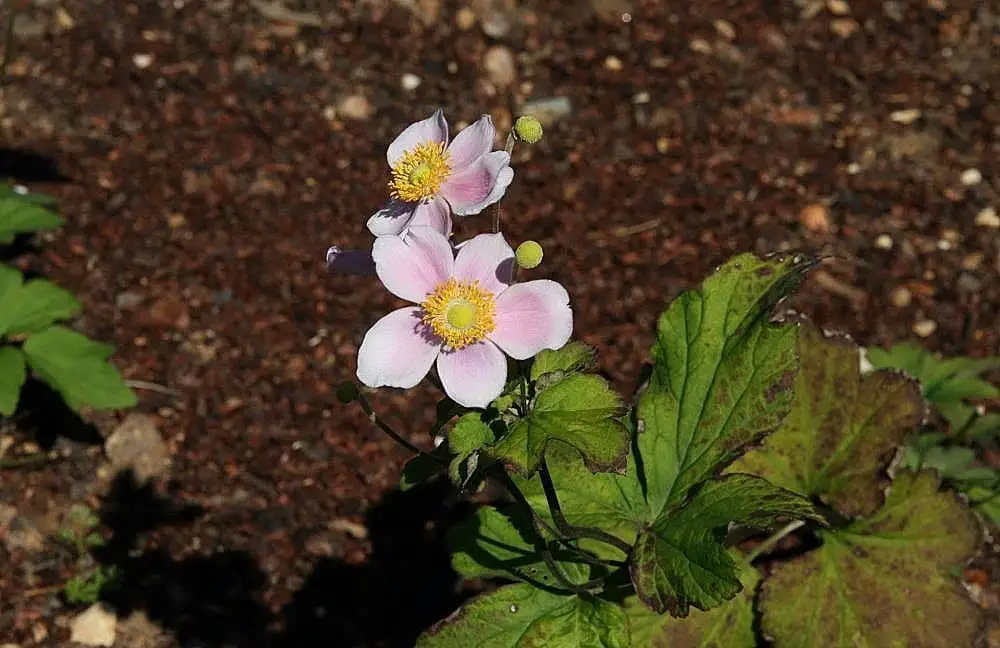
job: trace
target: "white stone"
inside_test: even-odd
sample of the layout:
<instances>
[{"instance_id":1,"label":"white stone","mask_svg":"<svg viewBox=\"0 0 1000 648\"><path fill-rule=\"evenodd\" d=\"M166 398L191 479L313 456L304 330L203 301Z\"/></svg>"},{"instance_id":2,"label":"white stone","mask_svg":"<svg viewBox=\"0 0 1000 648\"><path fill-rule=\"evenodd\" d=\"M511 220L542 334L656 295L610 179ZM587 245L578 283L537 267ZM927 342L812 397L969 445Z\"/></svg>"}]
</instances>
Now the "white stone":
<instances>
[{"instance_id":1,"label":"white stone","mask_svg":"<svg viewBox=\"0 0 1000 648\"><path fill-rule=\"evenodd\" d=\"M88 646L100 646L107 647L114 646L117 623L117 617L103 605L99 603L93 605L70 622L71 634L71 641Z\"/></svg>"},{"instance_id":2,"label":"white stone","mask_svg":"<svg viewBox=\"0 0 1000 648\"><path fill-rule=\"evenodd\" d=\"M418 75L410 73L404 73L401 78L401 84L404 89L408 91L414 90L420 86L423 80Z\"/></svg>"},{"instance_id":3,"label":"white stone","mask_svg":"<svg viewBox=\"0 0 1000 648\"><path fill-rule=\"evenodd\" d=\"M975 225L992 229L996 229L1000 228L1000 217L993 207L986 207L978 213L975 219Z\"/></svg>"}]
</instances>

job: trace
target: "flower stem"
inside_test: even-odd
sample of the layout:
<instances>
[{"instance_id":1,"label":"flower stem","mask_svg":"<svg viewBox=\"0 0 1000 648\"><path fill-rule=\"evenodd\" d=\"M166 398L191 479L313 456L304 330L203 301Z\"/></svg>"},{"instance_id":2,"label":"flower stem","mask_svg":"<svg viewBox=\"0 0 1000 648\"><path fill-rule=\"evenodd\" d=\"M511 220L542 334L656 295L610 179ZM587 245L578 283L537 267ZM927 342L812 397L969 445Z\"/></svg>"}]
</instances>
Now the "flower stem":
<instances>
[{"instance_id":1,"label":"flower stem","mask_svg":"<svg viewBox=\"0 0 1000 648\"><path fill-rule=\"evenodd\" d=\"M773 550L780 541L798 529L805 525L805 521L797 520L790 523L766 539L751 552L747 558L747 562L751 563L759 557L768 553Z\"/></svg>"},{"instance_id":2,"label":"flower stem","mask_svg":"<svg viewBox=\"0 0 1000 648\"><path fill-rule=\"evenodd\" d=\"M500 233L500 218L501 214L500 203L502 201L498 201L493 205L491 206L493 226L492 229L493 233ZM516 145L517 139L512 128L507 137L504 150L507 154L511 156Z\"/></svg>"},{"instance_id":3,"label":"flower stem","mask_svg":"<svg viewBox=\"0 0 1000 648\"><path fill-rule=\"evenodd\" d=\"M368 417L370 421L395 441L412 452L422 456L442 465L447 465L447 462L421 449L405 439L391 428L388 424L377 415L371 405L362 393L358 393L356 399Z\"/></svg>"},{"instance_id":4,"label":"flower stem","mask_svg":"<svg viewBox=\"0 0 1000 648\"><path fill-rule=\"evenodd\" d=\"M632 548L629 544L619 538L600 529L589 527L577 527L569 523L562 512L551 476L544 458L543 457L539 470L539 475L551 513L557 529L564 535L597 540L613 546L623 552L626 556L630 555Z\"/></svg>"}]
</instances>

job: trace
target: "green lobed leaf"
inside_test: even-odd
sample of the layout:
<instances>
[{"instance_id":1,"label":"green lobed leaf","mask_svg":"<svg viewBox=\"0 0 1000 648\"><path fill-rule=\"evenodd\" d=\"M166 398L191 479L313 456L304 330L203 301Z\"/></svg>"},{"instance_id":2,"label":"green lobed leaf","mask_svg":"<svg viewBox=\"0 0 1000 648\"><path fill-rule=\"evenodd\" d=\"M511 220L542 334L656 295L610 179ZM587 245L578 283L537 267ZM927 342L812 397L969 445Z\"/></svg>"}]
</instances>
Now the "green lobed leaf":
<instances>
[{"instance_id":1,"label":"green lobed leaf","mask_svg":"<svg viewBox=\"0 0 1000 648\"><path fill-rule=\"evenodd\" d=\"M564 516L571 525L598 528L614 535L629 544L633 543L640 529L652 521L646 506L633 454L629 453L625 473L592 473L583 463L578 453L566 446L555 444L546 453L546 461ZM526 478L513 475L514 481L536 513L550 524L554 523L539 477ZM625 558L620 551L602 542L582 540L580 545L602 558L620 560Z\"/></svg>"},{"instance_id":2,"label":"green lobed leaf","mask_svg":"<svg viewBox=\"0 0 1000 648\"><path fill-rule=\"evenodd\" d=\"M533 533L530 521L520 515L521 511L511 508L503 511L485 505L450 529L446 537L446 542L452 554L452 566L459 574L468 579L498 577L535 583L545 587L558 588L559 584L545 564L541 555L530 539ZM554 557L568 575L579 583L587 579L587 566L566 548L555 552Z\"/></svg>"},{"instance_id":3,"label":"green lobed leaf","mask_svg":"<svg viewBox=\"0 0 1000 648\"><path fill-rule=\"evenodd\" d=\"M965 401L969 400L995 398L1000 396L1000 389L979 377L985 372L1000 367L1000 357L980 358L956 357L940 359L913 342L903 342L887 350L869 347L866 352L869 361L875 368L893 368L905 371L922 384L924 396L948 421L952 429L958 431L963 430L976 416L975 407Z\"/></svg>"},{"instance_id":4,"label":"green lobed leaf","mask_svg":"<svg viewBox=\"0 0 1000 648\"><path fill-rule=\"evenodd\" d=\"M706 612L695 610L687 618L676 618L668 614L659 614L652 611L633 595L625 601L625 611L629 621L631 639L633 648L755 648L757 644L754 629L754 597L761 579L759 573L739 556L733 553L733 558L740 566L740 579L743 589L739 595L720 606Z\"/></svg>"},{"instance_id":5,"label":"green lobed leaf","mask_svg":"<svg viewBox=\"0 0 1000 648\"><path fill-rule=\"evenodd\" d=\"M4 309L10 309L5 317L6 325L6 334L13 335L31 333L41 330L59 320L67 319L80 312L81 306L70 292L45 279L34 279L26 282L17 291L12 291L3 297Z\"/></svg>"},{"instance_id":6,"label":"green lobed leaf","mask_svg":"<svg viewBox=\"0 0 1000 648\"><path fill-rule=\"evenodd\" d=\"M0 415L9 417L15 413L19 400L21 388L26 379L25 361L21 352L16 348L3 345L0 349Z\"/></svg>"},{"instance_id":7,"label":"green lobed leaf","mask_svg":"<svg viewBox=\"0 0 1000 648\"><path fill-rule=\"evenodd\" d=\"M765 440L762 448L749 452L732 466L732 470L757 474L780 486L810 497L819 497L845 514L851 516L872 514L879 506L882 498L878 480L896 447L901 444L908 432L922 421L926 409L916 381L894 371L882 370L860 376L857 345L845 337L827 337L813 325L803 321L799 331L800 370L795 382L795 401L791 411L778 431Z\"/></svg>"},{"instance_id":8,"label":"green lobed leaf","mask_svg":"<svg viewBox=\"0 0 1000 648\"><path fill-rule=\"evenodd\" d=\"M623 406L620 398L608 382L596 375L576 374L567 377L538 394L530 413L512 424L506 436L488 450L492 456L506 463L513 471L529 476L536 471L548 445L553 441L564 443L576 449L592 471L614 471L624 469L629 435L624 425L619 419Z\"/></svg>"},{"instance_id":9,"label":"green lobed leaf","mask_svg":"<svg viewBox=\"0 0 1000 648\"><path fill-rule=\"evenodd\" d=\"M0 243L10 243L19 234L57 227L63 223L63 219L36 200L27 199L19 195L14 196L8 195L0 199Z\"/></svg>"},{"instance_id":10,"label":"green lobed leaf","mask_svg":"<svg viewBox=\"0 0 1000 648\"><path fill-rule=\"evenodd\" d=\"M400 480L400 490L405 491L431 480L445 472L450 455L444 443L425 454L419 454L412 457L404 464Z\"/></svg>"},{"instance_id":11,"label":"green lobed leaf","mask_svg":"<svg viewBox=\"0 0 1000 648\"><path fill-rule=\"evenodd\" d=\"M544 349L536 355L531 366L530 377L532 381L536 381L544 374L558 371L567 374L586 372L596 368L596 348L580 342L570 342L557 350Z\"/></svg>"},{"instance_id":12,"label":"green lobed leaf","mask_svg":"<svg viewBox=\"0 0 1000 648\"><path fill-rule=\"evenodd\" d=\"M10 322L16 314L17 309L14 305L22 288L23 276L20 271L6 265L0 264L0 336L6 334Z\"/></svg>"},{"instance_id":13,"label":"green lobed leaf","mask_svg":"<svg viewBox=\"0 0 1000 648\"><path fill-rule=\"evenodd\" d=\"M638 438L650 508L656 514L684 500L688 490L737 457L744 447L776 429L792 405L792 384L797 368L794 326L780 327L768 322L775 304L794 290L815 260L807 256L791 255L761 259L746 253L729 261L704 282L700 290L683 293L660 317L652 355L654 365L650 381L639 400L638 413L641 426Z\"/></svg>"},{"instance_id":14,"label":"green lobed leaf","mask_svg":"<svg viewBox=\"0 0 1000 648\"><path fill-rule=\"evenodd\" d=\"M429 629L418 638L415 648L469 648L475 646L494 648L630 648L625 612L620 606L598 599L559 595L523 583L505 586L474 599L450 616Z\"/></svg>"},{"instance_id":15,"label":"green lobed leaf","mask_svg":"<svg viewBox=\"0 0 1000 648\"><path fill-rule=\"evenodd\" d=\"M973 514L952 494L938 491L940 480L931 472L897 474L883 507L872 518L859 520L843 531L822 532L823 547L789 561L775 564L771 575L764 582L761 595L762 632L778 648L852 648L856 646L924 648L971 646L979 625L979 612L955 578L944 570L973 558L982 536Z\"/></svg>"},{"instance_id":16,"label":"green lobed leaf","mask_svg":"<svg viewBox=\"0 0 1000 648\"><path fill-rule=\"evenodd\" d=\"M22 348L30 368L43 380L62 395L68 406L77 411L84 406L100 409L128 408L136 405L136 397L125 383L116 367L107 360L114 350L110 345L94 342L81 334L60 326L54 326L30 336Z\"/></svg>"},{"instance_id":17,"label":"green lobed leaf","mask_svg":"<svg viewBox=\"0 0 1000 648\"><path fill-rule=\"evenodd\" d=\"M640 535L635 545L630 571L637 595L649 608L660 613L668 611L675 616L686 616L692 606L704 611L721 605L741 592L740 567L725 546L726 536L731 525L766 529L784 520L795 519L821 520L810 503L799 495L772 485L760 478L749 475L731 474L704 483L688 503L671 514L665 513Z\"/></svg>"}]
</instances>

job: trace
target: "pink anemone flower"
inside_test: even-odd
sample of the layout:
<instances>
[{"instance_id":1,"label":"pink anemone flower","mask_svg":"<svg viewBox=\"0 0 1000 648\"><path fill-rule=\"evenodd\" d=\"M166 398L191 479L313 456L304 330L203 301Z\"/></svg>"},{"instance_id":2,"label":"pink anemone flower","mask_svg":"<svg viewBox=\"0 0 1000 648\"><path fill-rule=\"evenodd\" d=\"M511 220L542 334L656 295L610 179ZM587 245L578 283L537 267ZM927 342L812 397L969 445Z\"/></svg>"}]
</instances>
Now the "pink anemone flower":
<instances>
[{"instance_id":1,"label":"pink anemone flower","mask_svg":"<svg viewBox=\"0 0 1000 648\"><path fill-rule=\"evenodd\" d=\"M391 293L415 304L385 315L366 333L358 354L357 376L366 386L411 388L421 381L436 362L437 372L445 392L456 402L467 407L485 407L501 394L507 380L507 355L516 359L528 359L544 349L558 349L568 341L572 331L572 313L567 292L559 283L544 279L512 284L514 252L500 234L481 234L465 242L455 254L446 236L429 227L414 227L407 238L378 237L372 253L379 278Z\"/></svg>"},{"instance_id":2,"label":"pink anemone flower","mask_svg":"<svg viewBox=\"0 0 1000 648\"><path fill-rule=\"evenodd\" d=\"M391 143L387 151L387 160L391 170L389 185L391 198L386 205L369 218L367 225L374 236L401 236L411 227L428 226L447 236L452 230L451 214L464 215L476 214L502 198L513 177L509 154L504 151L492 151L495 129L488 114L460 132L448 144L448 126L441 109L437 109L429 118L411 124Z\"/></svg>"}]
</instances>

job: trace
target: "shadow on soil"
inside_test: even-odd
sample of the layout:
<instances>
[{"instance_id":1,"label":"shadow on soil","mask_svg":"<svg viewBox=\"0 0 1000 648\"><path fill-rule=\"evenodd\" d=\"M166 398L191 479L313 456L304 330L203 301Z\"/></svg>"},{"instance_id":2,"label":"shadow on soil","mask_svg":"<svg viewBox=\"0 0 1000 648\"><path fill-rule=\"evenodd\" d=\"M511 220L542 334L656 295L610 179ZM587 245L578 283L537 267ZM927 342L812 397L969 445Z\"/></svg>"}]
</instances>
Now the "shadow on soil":
<instances>
[{"instance_id":1,"label":"shadow on soil","mask_svg":"<svg viewBox=\"0 0 1000 648\"><path fill-rule=\"evenodd\" d=\"M176 561L159 548L136 553L141 535L156 528L192 522L204 513L200 508L173 504L149 487L138 487L129 473L118 477L101 509L102 522L113 531L109 543L94 553L100 564L117 566L123 575L119 586L103 598L116 607L120 619L139 609L185 648L290 648L324 646L335 648L411 648L420 632L455 609L463 599L440 535L455 514L451 490L446 483L431 484L405 492L390 492L365 515L372 551L369 560L360 566L329 558L318 561L308 579L279 614L271 613L262 601L268 578L251 554L243 551L221 551L210 555Z\"/></svg>"}]
</instances>

